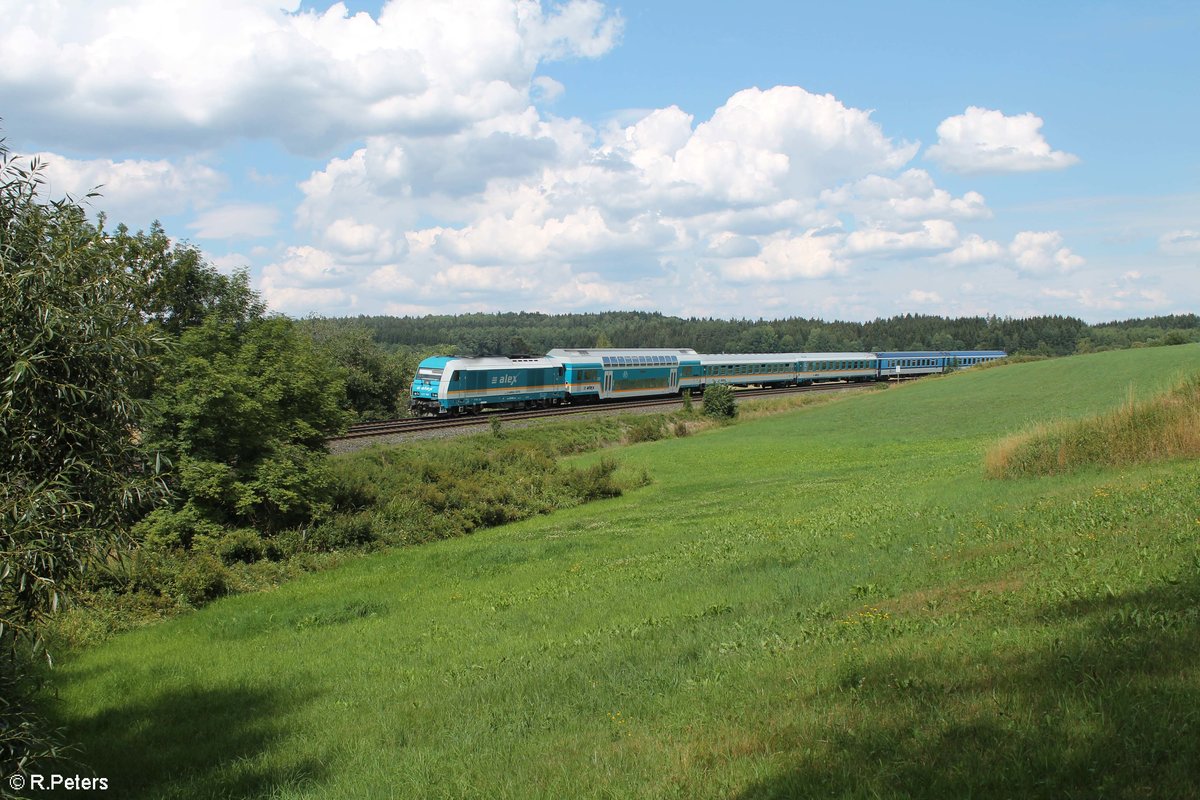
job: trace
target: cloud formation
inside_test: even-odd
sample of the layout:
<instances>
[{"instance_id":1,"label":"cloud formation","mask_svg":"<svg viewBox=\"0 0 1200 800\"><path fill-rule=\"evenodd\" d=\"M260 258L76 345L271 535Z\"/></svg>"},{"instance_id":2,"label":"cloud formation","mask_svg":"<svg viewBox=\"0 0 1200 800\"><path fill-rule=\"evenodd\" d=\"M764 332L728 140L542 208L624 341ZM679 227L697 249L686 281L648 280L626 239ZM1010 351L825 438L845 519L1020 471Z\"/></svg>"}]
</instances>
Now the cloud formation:
<instances>
[{"instance_id":1,"label":"cloud formation","mask_svg":"<svg viewBox=\"0 0 1200 800\"><path fill-rule=\"evenodd\" d=\"M998 273L1013 286L1081 278L1085 262L1057 230L1014 230L989 222L990 239L971 229L994 216L980 191L942 188L930 171L912 166L922 144L890 136L872 112L797 86L751 87L733 93L709 113L694 114L676 105L620 112L607 121L556 116L554 103L571 88L540 71L559 58L599 58L618 44L624 21L597 0L388 0L375 17L336 4L324 12L302 11L296 0L115 0L111 3L0 0L0 90L6 117L67 152L200 152L187 159L74 160L50 155L54 185L77 194L105 183L103 207L114 219L141 220L182 212L192 215L184 229L218 248L249 247L264 296L275 309L291 313L428 312L516 309L646 308L688 314L794 313L859 317L894 311L897 304L975 313L1000 289L980 273ZM929 161L956 172L1054 170L1079 160L1044 141L1041 118L973 107L939 124ZM268 158L225 176L230 143L247 140L271 157L281 145L303 155L307 177L297 180ZM1190 228L1162 236L1161 254L1191 254L1196 234ZM250 183L252 201L223 196L228 187ZM289 191L293 207L267 206L262 199ZM948 274L975 293L966 299L944 282Z\"/></svg>"},{"instance_id":2,"label":"cloud formation","mask_svg":"<svg viewBox=\"0 0 1200 800\"><path fill-rule=\"evenodd\" d=\"M44 191L47 196L56 198L68 195L106 213L111 220L127 222L131 227L145 226L164 216L207 206L212 203L227 184L227 179L215 169L193 158L187 158L177 163L166 160L129 159L125 160L98 159L80 160L53 153L43 152L32 155L43 164ZM93 192L99 195L95 198L86 198Z\"/></svg>"},{"instance_id":3,"label":"cloud formation","mask_svg":"<svg viewBox=\"0 0 1200 800\"><path fill-rule=\"evenodd\" d=\"M938 141L927 150L926 157L949 170L962 173L1001 172L1026 172L1062 169L1079 162L1078 157L1066 152L1052 150L1041 132L1043 120L1031 113L1007 116L1000 111L971 106L962 114L942 120L937 129Z\"/></svg>"},{"instance_id":4,"label":"cloud formation","mask_svg":"<svg viewBox=\"0 0 1200 800\"><path fill-rule=\"evenodd\" d=\"M242 137L276 139L297 152L322 153L341 142L383 132L444 133L527 106L535 70L540 63L570 57L598 57L615 46L623 21L595 0L570 0L548 10L535 0L388 0L375 19L365 13L350 14L340 1L322 13L299 10L299 0L207 0L200 2L57 0L0 0L0 93L8 99L7 118L24 121L32 138L82 151L137 146L173 149L182 144L213 146ZM554 85L541 82L540 92L554 94Z\"/></svg>"},{"instance_id":5,"label":"cloud formation","mask_svg":"<svg viewBox=\"0 0 1200 800\"><path fill-rule=\"evenodd\" d=\"M481 121L436 140L401 134L372 137L349 157L332 159L303 183L298 222L326 252L348 255L333 233L338 226L370 227L382 240L404 243L396 253L380 253L372 282L377 292L388 293L387 279L398 279L395 302L411 302L413 285L428 298L438 290L455 297L466 285L491 287L494 298L516 305L561 296L559 286L572 286L596 303L612 298L621 305L689 281L694 285L713 278L742 284L810 279L846 273L854 257L900 252L939 252L957 245L958 231L947 218L974 219L990 214L978 192L956 198L935 186L928 172L904 169L920 144L892 141L867 112L792 85L739 91L702 122L675 106L646 111L628 124L592 128L579 120L548 117L531 108ZM840 215L859 218L870 230L847 233ZM504 279L517 267L529 280ZM495 267L508 272L477 272Z\"/></svg>"}]
</instances>

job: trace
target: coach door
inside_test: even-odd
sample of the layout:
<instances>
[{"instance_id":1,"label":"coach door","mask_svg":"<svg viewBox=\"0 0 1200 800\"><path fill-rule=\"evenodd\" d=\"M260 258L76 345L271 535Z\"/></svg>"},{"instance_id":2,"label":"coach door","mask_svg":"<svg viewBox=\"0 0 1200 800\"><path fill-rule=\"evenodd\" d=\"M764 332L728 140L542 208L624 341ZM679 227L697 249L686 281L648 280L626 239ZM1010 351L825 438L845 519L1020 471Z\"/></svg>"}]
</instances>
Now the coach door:
<instances>
[{"instance_id":1,"label":"coach door","mask_svg":"<svg viewBox=\"0 0 1200 800\"><path fill-rule=\"evenodd\" d=\"M604 378L603 387L604 391L602 396L607 398L612 396L613 392L613 372L606 370L604 373Z\"/></svg>"},{"instance_id":2,"label":"coach door","mask_svg":"<svg viewBox=\"0 0 1200 800\"><path fill-rule=\"evenodd\" d=\"M674 368L670 370L669 379L669 389L673 391L678 388L678 370Z\"/></svg>"}]
</instances>

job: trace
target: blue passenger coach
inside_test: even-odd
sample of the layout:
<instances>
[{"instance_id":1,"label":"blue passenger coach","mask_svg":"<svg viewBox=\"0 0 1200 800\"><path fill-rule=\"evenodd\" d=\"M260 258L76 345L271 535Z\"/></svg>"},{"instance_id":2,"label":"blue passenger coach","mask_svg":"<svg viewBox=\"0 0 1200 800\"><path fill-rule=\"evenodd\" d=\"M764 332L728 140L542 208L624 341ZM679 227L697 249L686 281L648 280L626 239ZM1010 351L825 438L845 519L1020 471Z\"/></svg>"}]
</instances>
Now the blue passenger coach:
<instances>
[{"instance_id":1,"label":"blue passenger coach","mask_svg":"<svg viewBox=\"0 0 1200 800\"><path fill-rule=\"evenodd\" d=\"M412 386L410 409L420 414L475 413L485 408L534 408L560 404L565 396L564 369L561 363L550 358L488 357L466 358L439 356L425 359L420 363Z\"/></svg>"},{"instance_id":2,"label":"blue passenger coach","mask_svg":"<svg viewBox=\"0 0 1200 800\"><path fill-rule=\"evenodd\" d=\"M1007 353L1001 350L983 351L894 351L877 353L879 361L879 379L885 379L898 376L916 376L942 373L955 369L968 367L1005 357Z\"/></svg>"},{"instance_id":3,"label":"blue passenger coach","mask_svg":"<svg viewBox=\"0 0 1200 800\"><path fill-rule=\"evenodd\" d=\"M765 387L803 385L824 381L874 381L877 376L876 356L872 353L848 353L721 354L705 354L700 356L706 384L724 384L743 387L754 385Z\"/></svg>"}]
</instances>

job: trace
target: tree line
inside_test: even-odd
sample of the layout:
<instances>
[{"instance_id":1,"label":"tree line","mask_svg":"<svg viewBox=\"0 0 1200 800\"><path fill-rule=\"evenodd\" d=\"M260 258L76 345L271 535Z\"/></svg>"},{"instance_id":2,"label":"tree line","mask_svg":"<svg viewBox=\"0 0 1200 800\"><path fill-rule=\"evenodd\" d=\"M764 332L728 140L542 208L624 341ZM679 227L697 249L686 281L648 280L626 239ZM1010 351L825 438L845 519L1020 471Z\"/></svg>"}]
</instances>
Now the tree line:
<instances>
[{"instance_id":1,"label":"tree line","mask_svg":"<svg viewBox=\"0 0 1200 800\"><path fill-rule=\"evenodd\" d=\"M793 352L872 352L898 350L1005 350L1011 354L1057 356L1142 345L1173 344L1200 340L1200 318L1195 313L1090 325L1074 317L1054 315L1017 319L986 316L955 318L908 314L865 322L847 322L797 318L770 320L683 318L648 312L613 312L558 315L526 312L409 317L371 316L329 319L330 324L364 327L372 331L379 342L396 350L419 355L434 351L462 355L542 354L555 347L691 347L699 352L724 353Z\"/></svg>"}]
</instances>

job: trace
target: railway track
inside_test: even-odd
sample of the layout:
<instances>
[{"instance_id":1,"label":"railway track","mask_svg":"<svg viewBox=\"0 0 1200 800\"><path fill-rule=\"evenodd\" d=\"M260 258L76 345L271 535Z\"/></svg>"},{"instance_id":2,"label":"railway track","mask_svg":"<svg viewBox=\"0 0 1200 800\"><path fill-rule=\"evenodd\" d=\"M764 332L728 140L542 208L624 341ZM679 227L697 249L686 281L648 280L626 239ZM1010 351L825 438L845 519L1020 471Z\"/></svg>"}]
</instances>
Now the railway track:
<instances>
[{"instance_id":1,"label":"railway track","mask_svg":"<svg viewBox=\"0 0 1200 800\"><path fill-rule=\"evenodd\" d=\"M683 405L680 397L666 397L549 408L523 411L491 411L478 414L458 417L413 418L361 423L351 426L345 434L327 438L329 444L382 436L423 432L446 429L488 426L494 418L507 422L622 410L630 410ZM861 388L876 385L872 383L840 383L819 384L802 387L736 390L736 399Z\"/></svg>"}]
</instances>

